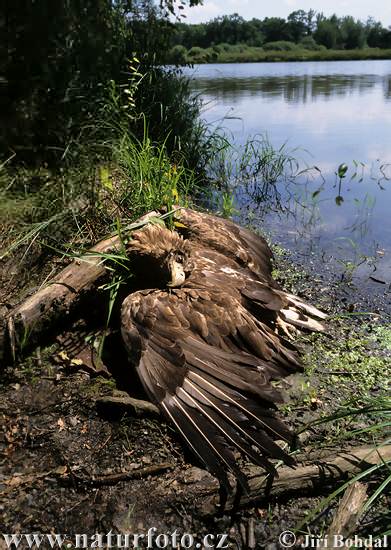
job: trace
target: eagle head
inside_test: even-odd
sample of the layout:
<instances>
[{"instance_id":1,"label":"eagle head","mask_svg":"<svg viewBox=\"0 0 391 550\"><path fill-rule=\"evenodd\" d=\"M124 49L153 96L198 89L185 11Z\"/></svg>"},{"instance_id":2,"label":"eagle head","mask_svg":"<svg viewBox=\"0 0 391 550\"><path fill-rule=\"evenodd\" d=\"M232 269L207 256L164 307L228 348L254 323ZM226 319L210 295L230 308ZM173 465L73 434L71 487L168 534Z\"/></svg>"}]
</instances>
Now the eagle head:
<instances>
[{"instance_id":1,"label":"eagle head","mask_svg":"<svg viewBox=\"0 0 391 550\"><path fill-rule=\"evenodd\" d=\"M145 284L149 285L151 280L159 289L166 286L171 287L177 287L183 284L189 271L189 261L190 251L188 243L177 233L163 226L154 224L149 224L133 234L129 250L129 256L133 261L135 270L140 277L142 276Z\"/></svg>"}]
</instances>

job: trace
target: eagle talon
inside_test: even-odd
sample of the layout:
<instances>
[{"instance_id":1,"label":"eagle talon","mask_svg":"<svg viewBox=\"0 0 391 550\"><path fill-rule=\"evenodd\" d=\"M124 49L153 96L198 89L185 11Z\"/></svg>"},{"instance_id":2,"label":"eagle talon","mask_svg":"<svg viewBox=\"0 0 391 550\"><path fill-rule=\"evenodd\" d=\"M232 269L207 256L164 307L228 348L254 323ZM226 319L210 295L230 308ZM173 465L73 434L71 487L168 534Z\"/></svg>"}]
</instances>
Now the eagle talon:
<instances>
[{"instance_id":1,"label":"eagle talon","mask_svg":"<svg viewBox=\"0 0 391 550\"><path fill-rule=\"evenodd\" d=\"M286 322L279 316L278 316L276 321L276 325L275 332L277 334L281 333L285 336L290 339L293 339L300 332L294 326Z\"/></svg>"}]
</instances>

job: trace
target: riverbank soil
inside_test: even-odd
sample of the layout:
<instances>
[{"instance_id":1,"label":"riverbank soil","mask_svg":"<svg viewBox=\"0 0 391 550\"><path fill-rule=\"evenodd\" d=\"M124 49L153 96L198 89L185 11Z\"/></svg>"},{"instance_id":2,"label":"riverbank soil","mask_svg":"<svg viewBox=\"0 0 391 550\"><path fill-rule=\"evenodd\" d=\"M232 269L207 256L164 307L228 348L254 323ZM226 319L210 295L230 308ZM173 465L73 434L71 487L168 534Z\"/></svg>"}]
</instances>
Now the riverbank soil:
<instances>
[{"instance_id":1,"label":"riverbank soil","mask_svg":"<svg viewBox=\"0 0 391 550\"><path fill-rule=\"evenodd\" d=\"M335 487L326 487L316 494L286 494L232 514L209 515L200 493L193 493L192 482L202 475L199 465L184 447L174 431L154 411L136 410L132 413L121 405L125 389L133 398L146 399L134 373L130 371L117 334L111 334L106 345L112 349L108 372L82 356L75 359L70 342L84 330L88 343L88 328L81 319L74 329L36 349L23 360L1 372L0 389L1 446L0 455L0 531L4 533L67 533L68 548L74 547L74 534L115 533L146 534L149 528L156 528L156 533L173 532L193 534L198 542L207 533L226 533L231 548L279 548L279 536L282 531L295 529ZM325 267L318 264L294 267L288 253L277 252L275 275L284 286L330 314L327 333L322 335L298 335L297 339L302 350L305 372L291 379L287 388L290 398L281 411L291 426L298 430L322 416L331 414L353 398L359 403L386 395L391 377L391 334L386 293L373 301L361 295L358 289L340 283ZM337 455L342 449L380 441L384 435L379 432L353 432L377 421L368 414L352 418L347 417L314 426L301 433L297 460L299 464L321 448ZM361 520L357 533L364 535L384 532L390 524L390 495L383 493ZM325 534L335 506L334 500L330 508L311 524L311 532L305 524L300 533ZM368 478L368 491L371 495L386 474L383 469L379 474ZM108 406L109 398L114 396L120 405ZM6 547L0 538L0 548Z\"/></svg>"}]
</instances>

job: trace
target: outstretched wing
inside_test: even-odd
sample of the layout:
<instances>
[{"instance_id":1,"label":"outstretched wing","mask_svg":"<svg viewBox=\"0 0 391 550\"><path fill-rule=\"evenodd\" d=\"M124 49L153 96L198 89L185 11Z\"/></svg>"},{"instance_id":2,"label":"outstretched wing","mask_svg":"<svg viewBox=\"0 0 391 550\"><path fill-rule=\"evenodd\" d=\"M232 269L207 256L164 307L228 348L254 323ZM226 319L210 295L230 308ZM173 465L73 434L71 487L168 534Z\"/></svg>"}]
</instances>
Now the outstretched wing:
<instances>
[{"instance_id":1,"label":"outstretched wing","mask_svg":"<svg viewBox=\"0 0 391 550\"><path fill-rule=\"evenodd\" d=\"M130 356L148 393L178 430L193 451L228 491L230 489L226 470L232 471L240 483L246 488L246 481L235 460L234 449L239 450L253 462L273 473L274 469L268 458L279 458L292 465L294 460L274 441L279 440L291 441L292 435L286 426L276 417L274 403L281 401L281 395L271 381L299 369L296 353L284 346L275 334L255 320L235 299L223 292L180 289L169 294L162 291L140 291L129 296L122 306L122 334Z\"/></svg>"},{"instance_id":2,"label":"outstretched wing","mask_svg":"<svg viewBox=\"0 0 391 550\"><path fill-rule=\"evenodd\" d=\"M277 322L312 331L323 331L324 327L321 321L327 317L323 312L308 304L300 298L284 291L272 278L272 253L265 239L249 230L227 220L188 209L179 209L177 215L186 227L178 228L187 237L193 246L194 270L187 284L205 284L211 288L228 285L239 290L242 296L242 302L252 314L269 324Z\"/></svg>"},{"instance_id":3,"label":"outstretched wing","mask_svg":"<svg viewBox=\"0 0 391 550\"><path fill-rule=\"evenodd\" d=\"M189 209L181 209L176 212L176 216L185 227L178 227L177 230L191 240L199 241L203 246L211 248L236 261L239 265L251 269L261 280L266 281L274 287L278 289L278 286L271 276L272 270L272 264L271 262L273 255L269 246L264 238L245 228L240 226L229 220L217 217L210 214L206 214Z\"/></svg>"}]
</instances>

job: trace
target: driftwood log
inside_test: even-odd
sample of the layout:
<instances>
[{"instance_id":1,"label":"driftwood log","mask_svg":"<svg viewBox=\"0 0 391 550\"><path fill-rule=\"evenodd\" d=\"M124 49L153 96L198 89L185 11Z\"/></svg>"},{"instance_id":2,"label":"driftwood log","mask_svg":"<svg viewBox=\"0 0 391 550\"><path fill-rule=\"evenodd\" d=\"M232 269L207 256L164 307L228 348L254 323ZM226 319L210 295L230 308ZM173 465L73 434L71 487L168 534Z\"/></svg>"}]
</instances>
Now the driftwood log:
<instances>
[{"instance_id":1,"label":"driftwood log","mask_svg":"<svg viewBox=\"0 0 391 550\"><path fill-rule=\"evenodd\" d=\"M56 276L45 285L0 319L0 365L15 358L22 348L30 347L37 343L38 339L43 337L59 323L65 324L72 314L103 281L108 273L101 255L118 250L122 244L119 235L114 235L101 241L84 255L74 260ZM159 216L157 212L150 212L135 222L141 224L153 217Z\"/></svg>"},{"instance_id":2,"label":"driftwood log","mask_svg":"<svg viewBox=\"0 0 391 550\"><path fill-rule=\"evenodd\" d=\"M243 506L255 503L270 502L270 498L293 496L308 496L316 494L326 494L330 488L377 464L391 462L391 445L385 445L378 448L371 446L358 447L343 451L338 454L333 453L320 455L309 462L294 468L283 466L278 471L278 477L272 480L259 467L251 466L246 471L249 480L250 493L241 497L239 506ZM218 510L218 482L204 470L197 468L192 468L182 475L182 484L186 486L185 492L195 497L199 514L207 516L215 514ZM229 510L233 508L234 502L232 498L227 504L226 509Z\"/></svg>"}]
</instances>

